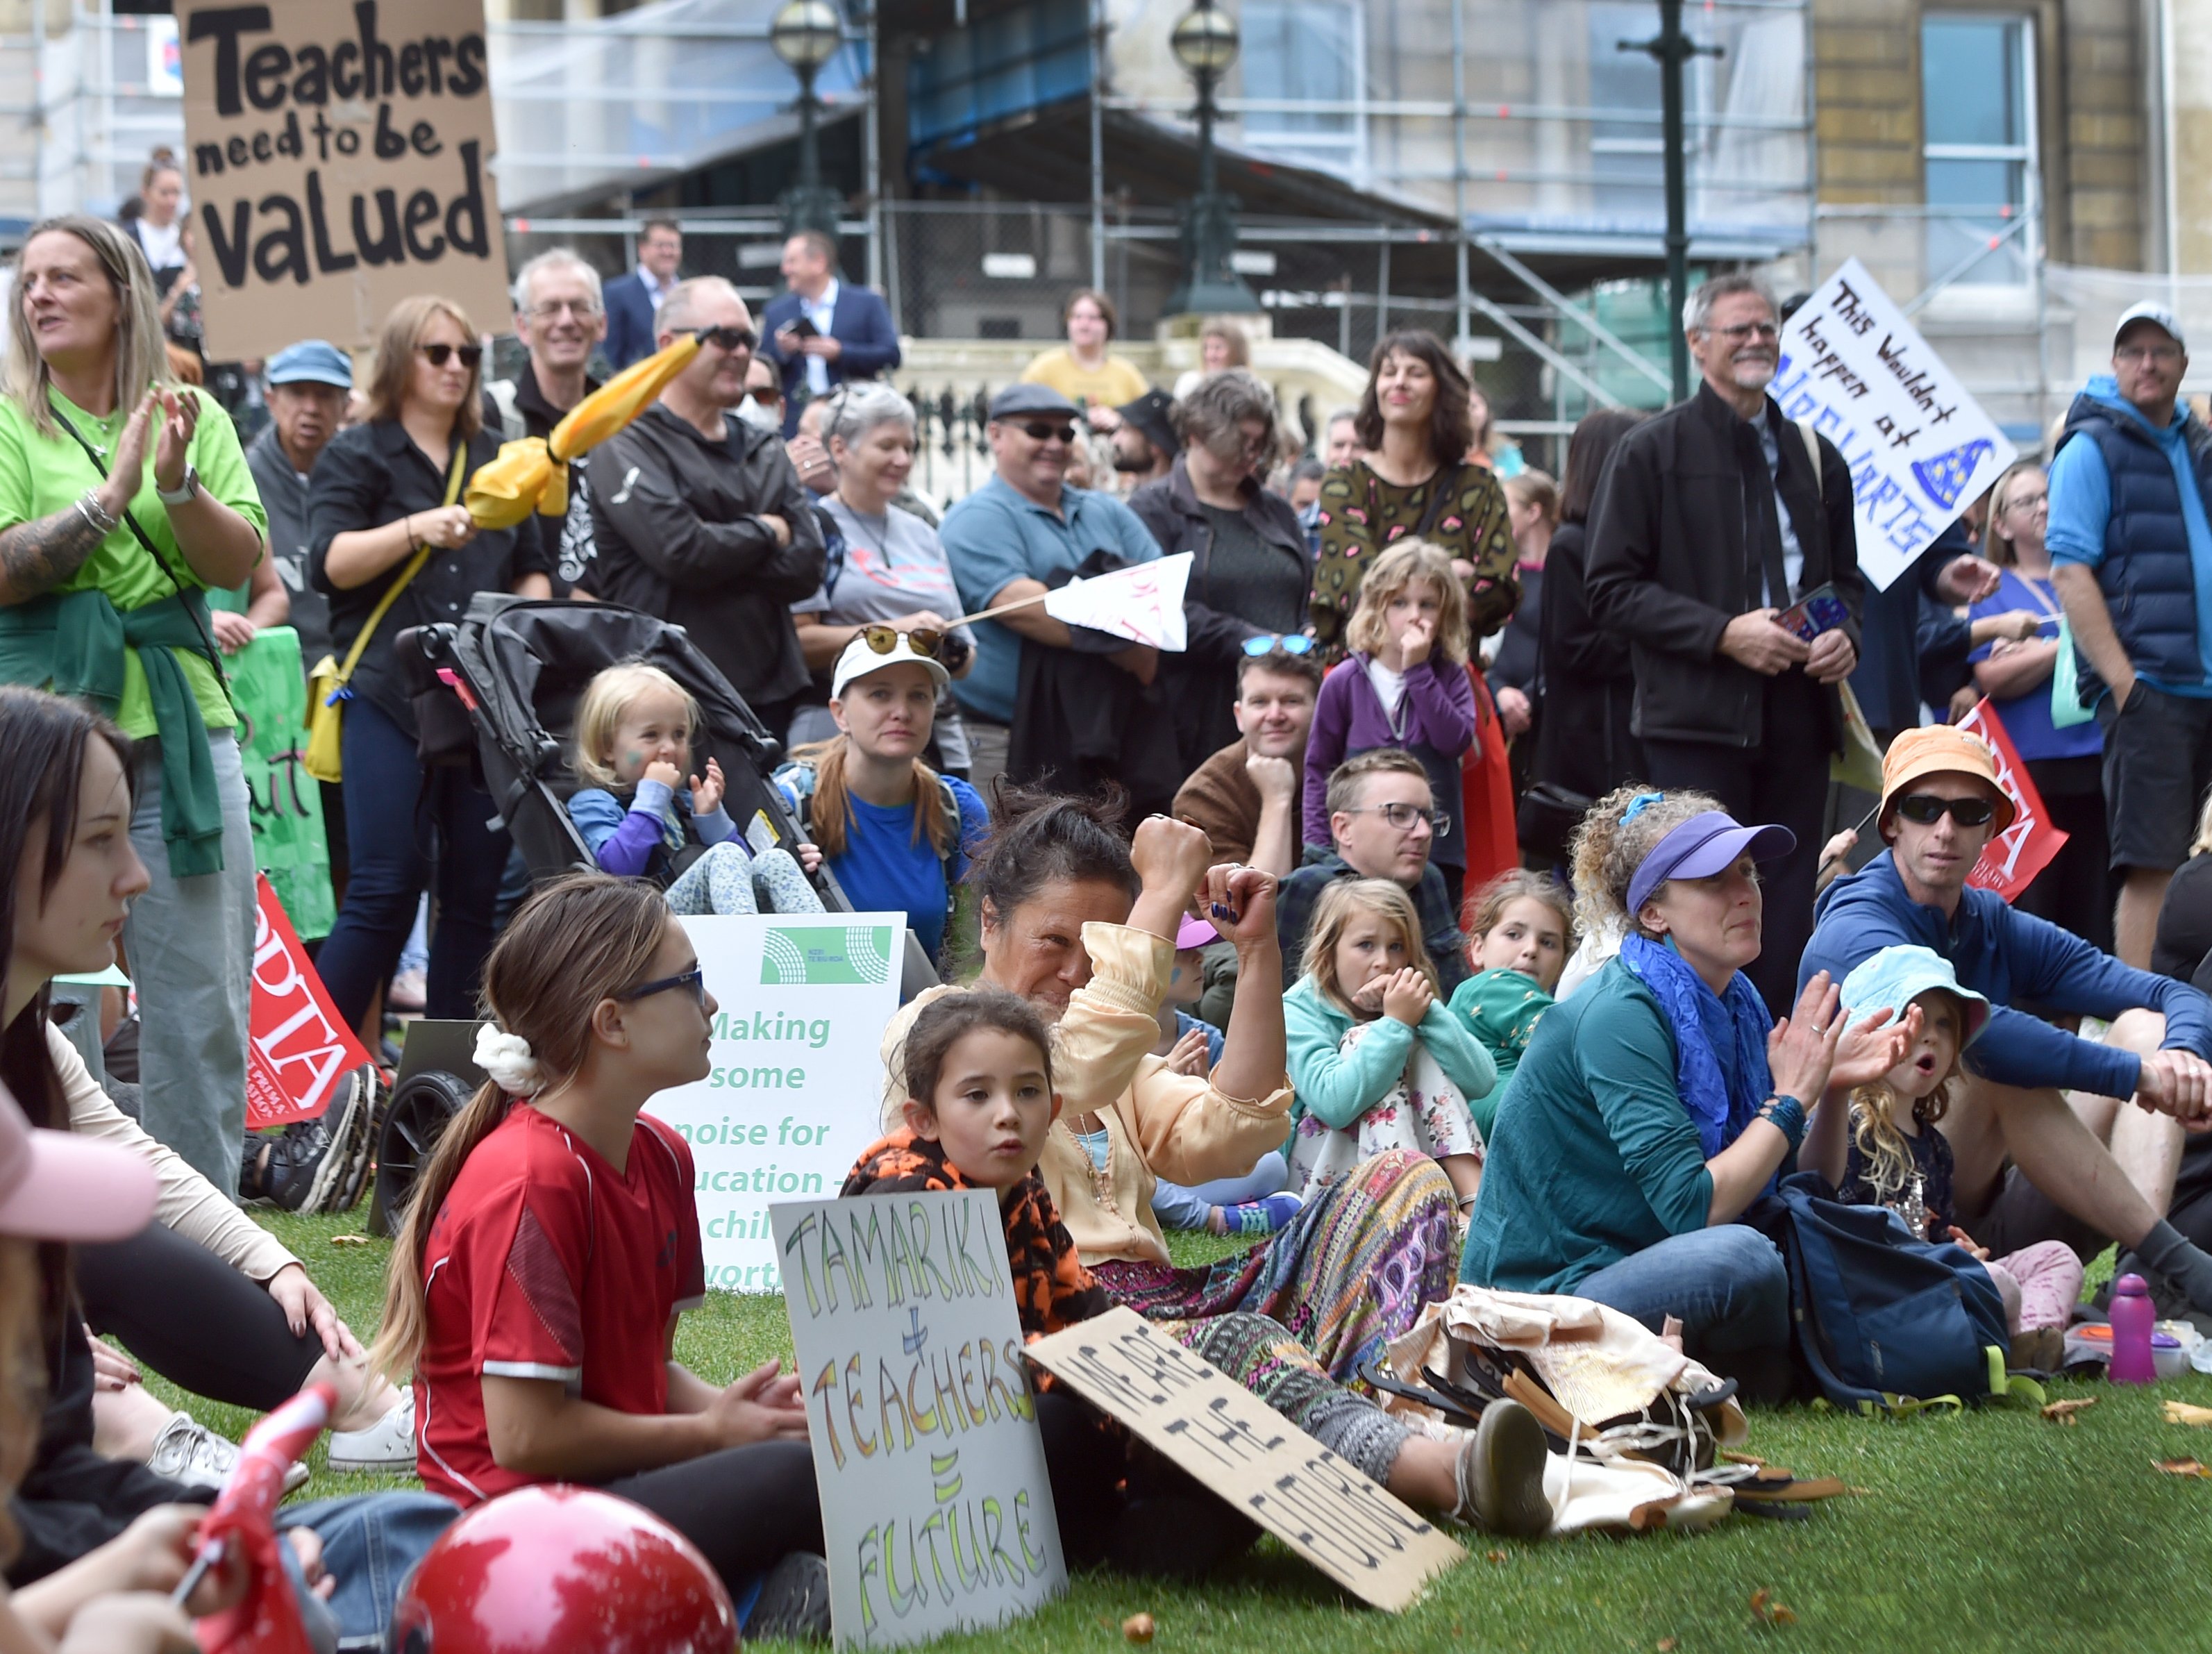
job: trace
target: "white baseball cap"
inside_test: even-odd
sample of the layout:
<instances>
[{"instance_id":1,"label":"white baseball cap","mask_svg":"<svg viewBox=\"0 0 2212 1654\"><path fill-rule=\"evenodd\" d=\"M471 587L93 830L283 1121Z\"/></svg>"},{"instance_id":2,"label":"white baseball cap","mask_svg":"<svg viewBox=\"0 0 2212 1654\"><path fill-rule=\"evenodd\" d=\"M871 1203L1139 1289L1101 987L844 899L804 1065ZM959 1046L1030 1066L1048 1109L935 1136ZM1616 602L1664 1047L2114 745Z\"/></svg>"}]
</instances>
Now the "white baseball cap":
<instances>
[{"instance_id":1,"label":"white baseball cap","mask_svg":"<svg viewBox=\"0 0 2212 1654\"><path fill-rule=\"evenodd\" d=\"M896 665L912 663L925 667L940 692L950 684L950 672L936 658L915 652L909 635L880 623L864 627L840 654L834 671L830 699L842 699L849 683ZM887 639L889 648L877 647Z\"/></svg>"},{"instance_id":2,"label":"white baseball cap","mask_svg":"<svg viewBox=\"0 0 2212 1654\"><path fill-rule=\"evenodd\" d=\"M2115 347L2130 325L2138 321L2148 321L2163 329L2185 352L2187 347L2182 328L2172 308L2154 301L2142 301L2129 307L2118 319L2113 337Z\"/></svg>"}]
</instances>

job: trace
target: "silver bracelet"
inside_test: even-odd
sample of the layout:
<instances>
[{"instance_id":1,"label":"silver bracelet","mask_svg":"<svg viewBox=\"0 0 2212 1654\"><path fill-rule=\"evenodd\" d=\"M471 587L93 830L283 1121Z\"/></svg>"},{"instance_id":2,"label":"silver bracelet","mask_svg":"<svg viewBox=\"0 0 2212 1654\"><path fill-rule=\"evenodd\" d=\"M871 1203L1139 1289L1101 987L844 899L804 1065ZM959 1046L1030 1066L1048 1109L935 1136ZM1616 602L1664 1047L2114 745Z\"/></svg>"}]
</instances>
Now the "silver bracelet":
<instances>
[{"instance_id":1,"label":"silver bracelet","mask_svg":"<svg viewBox=\"0 0 2212 1654\"><path fill-rule=\"evenodd\" d=\"M108 512L98 498L96 490L89 489L75 503L76 508L84 518L103 538L118 526L119 520Z\"/></svg>"}]
</instances>

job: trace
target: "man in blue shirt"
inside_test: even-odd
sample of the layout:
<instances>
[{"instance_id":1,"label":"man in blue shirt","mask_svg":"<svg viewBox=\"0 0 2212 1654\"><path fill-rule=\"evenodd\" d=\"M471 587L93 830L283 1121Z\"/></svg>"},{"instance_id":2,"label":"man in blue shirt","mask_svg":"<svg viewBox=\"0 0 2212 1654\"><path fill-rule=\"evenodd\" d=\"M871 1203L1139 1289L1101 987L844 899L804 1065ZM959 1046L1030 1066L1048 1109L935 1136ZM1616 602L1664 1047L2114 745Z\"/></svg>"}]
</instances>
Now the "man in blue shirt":
<instances>
[{"instance_id":1,"label":"man in blue shirt","mask_svg":"<svg viewBox=\"0 0 2212 1654\"><path fill-rule=\"evenodd\" d=\"M2212 492L2212 434L2176 400L2188 363L2180 324L2170 310L2148 301L2124 311L2115 331L2112 374L2094 376L2071 407L2050 473L2047 544L2059 593L2105 733L2103 769L2112 867L2124 879L2116 914L2117 952L2130 966L2148 968L2159 909L2172 873L2187 856L2201 803L2212 782L2212 530L2206 507Z\"/></svg>"},{"instance_id":2,"label":"man in blue shirt","mask_svg":"<svg viewBox=\"0 0 2212 1654\"><path fill-rule=\"evenodd\" d=\"M995 475L948 510L939 532L964 609L973 612L1042 596L1096 552L1103 551L1127 564L1158 560L1159 544L1129 508L1108 495L1069 487L1065 481L1072 446L1078 437L1078 410L1066 397L1042 384L1016 384L999 392L988 408L987 437L994 457ZM977 659L969 675L953 684L953 693L967 715L973 781L988 797L992 781L1006 769L1024 640L1063 651L1079 645L1076 632L1047 613L1040 600L974 625ZM1146 685L1157 675L1157 650L1131 643L1117 649L1090 648ZM1096 645L1100 635L1085 632L1083 638Z\"/></svg>"}]
</instances>

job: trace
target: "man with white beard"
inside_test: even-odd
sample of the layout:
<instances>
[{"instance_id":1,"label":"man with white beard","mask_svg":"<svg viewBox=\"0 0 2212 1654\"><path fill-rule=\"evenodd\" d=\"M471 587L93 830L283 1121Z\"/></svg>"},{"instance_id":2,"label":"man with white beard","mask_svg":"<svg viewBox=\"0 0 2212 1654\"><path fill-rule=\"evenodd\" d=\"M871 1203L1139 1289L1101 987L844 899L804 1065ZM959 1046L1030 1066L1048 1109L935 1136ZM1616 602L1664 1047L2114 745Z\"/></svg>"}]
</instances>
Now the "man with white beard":
<instances>
[{"instance_id":1,"label":"man with white beard","mask_svg":"<svg viewBox=\"0 0 2212 1654\"><path fill-rule=\"evenodd\" d=\"M1646 777L1656 787L1703 790L1740 821L1782 824L1795 835L1795 850L1761 868L1765 885L1764 949L1747 973L1778 1017L1794 1006L1797 960L1813 927L1812 903L1832 754L1841 751L1844 728L1838 686L1856 664L1863 582L1856 563L1850 471L1832 444L1787 418L1766 391L1778 364L1779 313L1771 292L1755 277L1717 277L1688 297L1682 324L1703 381L1691 398L1646 421L1621 440L1591 515L1586 569L1588 605L1597 624L1631 648L1636 685L1633 730L1644 746ZM1784 612L1809 597L1826 625L1809 642L1783 623Z\"/></svg>"}]
</instances>

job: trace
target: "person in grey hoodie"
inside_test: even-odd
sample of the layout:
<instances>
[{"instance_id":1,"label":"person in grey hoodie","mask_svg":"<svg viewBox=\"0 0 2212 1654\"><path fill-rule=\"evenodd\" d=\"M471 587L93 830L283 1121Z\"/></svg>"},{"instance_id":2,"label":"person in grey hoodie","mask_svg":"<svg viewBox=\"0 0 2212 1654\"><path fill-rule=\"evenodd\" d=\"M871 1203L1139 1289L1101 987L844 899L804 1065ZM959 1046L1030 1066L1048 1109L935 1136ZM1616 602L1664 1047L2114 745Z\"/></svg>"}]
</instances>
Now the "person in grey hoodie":
<instances>
[{"instance_id":1,"label":"person in grey hoodie","mask_svg":"<svg viewBox=\"0 0 2212 1654\"><path fill-rule=\"evenodd\" d=\"M2172 873L2187 858L2199 805L2212 781L2212 434L2177 398L2189 363L2179 322L2163 305L2144 301L2124 311L2115 331L2112 374L2094 376L2071 407L2050 473L2048 545L2054 578L2104 733L2103 769L2112 867L2123 880L2116 914L2116 952L2130 966L2148 969L2160 906Z\"/></svg>"}]
</instances>

